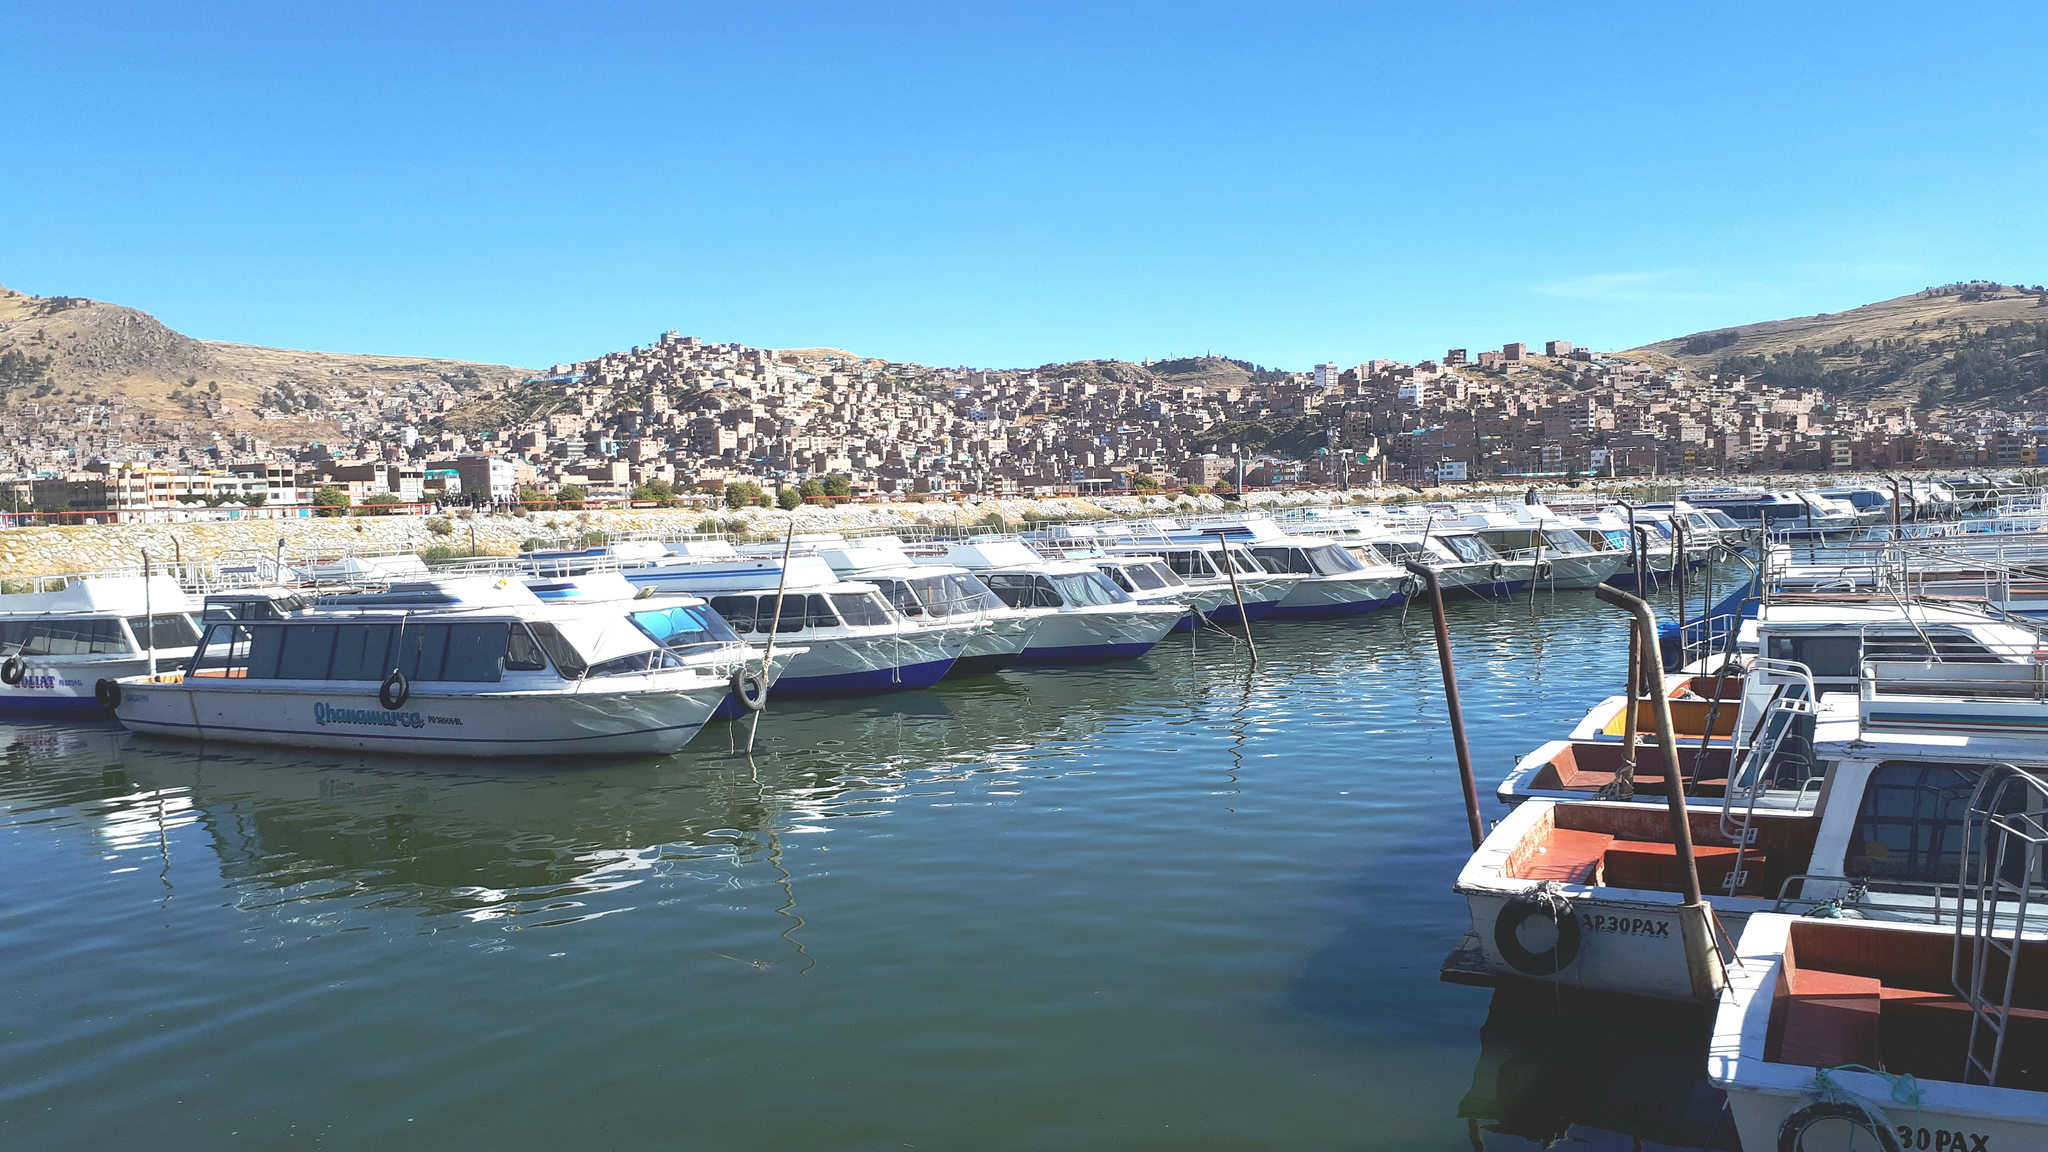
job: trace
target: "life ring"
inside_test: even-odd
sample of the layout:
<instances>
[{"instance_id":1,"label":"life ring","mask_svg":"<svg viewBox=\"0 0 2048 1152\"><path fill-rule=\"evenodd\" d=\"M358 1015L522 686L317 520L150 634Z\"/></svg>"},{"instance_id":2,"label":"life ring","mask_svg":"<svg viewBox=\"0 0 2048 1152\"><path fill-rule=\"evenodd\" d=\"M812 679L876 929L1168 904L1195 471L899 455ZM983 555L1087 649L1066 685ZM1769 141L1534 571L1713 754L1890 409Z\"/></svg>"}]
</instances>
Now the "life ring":
<instances>
[{"instance_id":1,"label":"life ring","mask_svg":"<svg viewBox=\"0 0 2048 1152\"><path fill-rule=\"evenodd\" d=\"M1862 1133L1869 1134L1879 1152L1903 1152L1891 1127L1882 1114L1852 1102L1841 1100L1828 1100L1810 1104L1791 1113L1780 1126L1777 1146L1778 1152L1804 1152L1803 1139L1808 1130L1825 1121L1839 1121ZM1828 1146L1837 1146L1832 1140Z\"/></svg>"},{"instance_id":2,"label":"life ring","mask_svg":"<svg viewBox=\"0 0 2048 1152\"><path fill-rule=\"evenodd\" d=\"M400 672L395 670L381 682L378 697L380 702L386 710L396 710L402 707L409 698L410 691L409 680Z\"/></svg>"},{"instance_id":3,"label":"life ring","mask_svg":"<svg viewBox=\"0 0 2048 1152\"><path fill-rule=\"evenodd\" d=\"M110 710L117 709L122 701L122 690L119 683L111 679L102 678L96 681L94 689L94 698L101 707Z\"/></svg>"},{"instance_id":4,"label":"life ring","mask_svg":"<svg viewBox=\"0 0 2048 1152\"><path fill-rule=\"evenodd\" d=\"M730 679L730 689L733 699L744 712L755 713L764 710L767 700L767 689L760 676L741 668L734 671Z\"/></svg>"},{"instance_id":5,"label":"life ring","mask_svg":"<svg viewBox=\"0 0 2048 1152\"><path fill-rule=\"evenodd\" d=\"M1572 905L1563 896L1536 891L1522 894L1509 900L1495 920L1494 941L1503 959L1516 970L1530 976L1551 976L1571 966L1581 946L1581 928ZM1517 932L1526 919L1539 916L1552 922L1557 936L1555 944L1546 951L1532 951L1520 942Z\"/></svg>"},{"instance_id":6,"label":"life ring","mask_svg":"<svg viewBox=\"0 0 2048 1152\"><path fill-rule=\"evenodd\" d=\"M11 687L20 684L25 677L27 669L25 661L18 656L8 657L4 663L0 663L0 681Z\"/></svg>"}]
</instances>

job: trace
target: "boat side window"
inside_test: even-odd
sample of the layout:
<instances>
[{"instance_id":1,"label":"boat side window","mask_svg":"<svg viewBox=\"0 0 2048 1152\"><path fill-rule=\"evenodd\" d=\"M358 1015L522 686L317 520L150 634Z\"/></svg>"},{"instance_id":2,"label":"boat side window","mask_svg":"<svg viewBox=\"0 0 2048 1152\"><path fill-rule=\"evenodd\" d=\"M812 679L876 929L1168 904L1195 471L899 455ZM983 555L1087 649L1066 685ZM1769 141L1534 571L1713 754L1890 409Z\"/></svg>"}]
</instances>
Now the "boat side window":
<instances>
[{"instance_id":1,"label":"boat side window","mask_svg":"<svg viewBox=\"0 0 2048 1152\"><path fill-rule=\"evenodd\" d=\"M1204 554L1198 551L1174 551L1166 553L1167 562L1174 572L1183 577L1207 577L1217 574Z\"/></svg>"},{"instance_id":2,"label":"boat side window","mask_svg":"<svg viewBox=\"0 0 2048 1152\"><path fill-rule=\"evenodd\" d=\"M1045 607L1063 607L1064 603L1044 576L1027 573L993 573L982 577L984 584L999 598L1012 608Z\"/></svg>"},{"instance_id":3,"label":"boat side window","mask_svg":"<svg viewBox=\"0 0 2048 1152\"><path fill-rule=\"evenodd\" d=\"M565 680L582 679L589 669L582 657L553 623L537 622L528 625L539 645L553 663L558 672Z\"/></svg>"},{"instance_id":4,"label":"boat side window","mask_svg":"<svg viewBox=\"0 0 2048 1152\"><path fill-rule=\"evenodd\" d=\"M1264 565L1257 558L1241 548L1229 550L1224 554L1240 574L1265 575L1282 571ZM1218 575L1222 574L1219 566Z\"/></svg>"},{"instance_id":5,"label":"boat side window","mask_svg":"<svg viewBox=\"0 0 2048 1152\"><path fill-rule=\"evenodd\" d=\"M1374 545L1392 561L1397 563L1420 556L1426 556L1426 550L1419 544L1401 541L1382 541Z\"/></svg>"},{"instance_id":6,"label":"boat side window","mask_svg":"<svg viewBox=\"0 0 2048 1152\"><path fill-rule=\"evenodd\" d=\"M1863 660L1924 660L1929 658L1948 663L1997 663L2000 658L1967 633L1954 628L1934 627L1926 629L1925 638L1918 632L1873 631L1865 636Z\"/></svg>"},{"instance_id":7,"label":"boat side window","mask_svg":"<svg viewBox=\"0 0 2048 1152\"><path fill-rule=\"evenodd\" d=\"M1111 564L1101 569L1118 587L1127 592L1136 591L1132 578L1121 565Z\"/></svg>"},{"instance_id":8,"label":"boat side window","mask_svg":"<svg viewBox=\"0 0 2048 1152\"><path fill-rule=\"evenodd\" d=\"M510 626L504 651L504 668L514 671L545 671L548 667L546 657L540 644L525 624L515 623Z\"/></svg>"},{"instance_id":9,"label":"boat side window","mask_svg":"<svg viewBox=\"0 0 2048 1152\"><path fill-rule=\"evenodd\" d=\"M160 649L189 647L197 643L199 633L188 617L181 614L170 614L151 617L139 616L129 618L129 626L136 639L144 645Z\"/></svg>"},{"instance_id":10,"label":"boat side window","mask_svg":"<svg viewBox=\"0 0 2048 1152\"><path fill-rule=\"evenodd\" d=\"M718 596L712 598L709 603L713 611L726 621L736 634L749 634L755 630L756 597L750 596Z\"/></svg>"},{"instance_id":11,"label":"boat side window","mask_svg":"<svg viewBox=\"0 0 2048 1152\"><path fill-rule=\"evenodd\" d=\"M1350 544L1345 546L1346 550L1364 565L1378 565L1388 563L1385 557L1372 545L1360 544Z\"/></svg>"},{"instance_id":12,"label":"boat side window","mask_svg":"<svg viewBox=\"0 0 2048 1152\"><path fill-rule=\"evenodd\" d=\"M1862 653L1861 639L1857 636L1829 635L1797 636L1769 635L1767 658L1805 664L1816 677L1842 678L1859 676Z\"/></svg>"},{"instance_id":13,"label":"boat side window","mask_svg":"<svg viewBox=\"0 0 2048 1152\"><path fill-rule=\"evenodd\" d=\"M30 655L83 655L124 654L132 651L119 619L112 618L44 618L28 621L13 621L0 625L0 651Z\"/></svg>"},{"instance_id":14,"label":"boat side window","mask_svg":"<svg viewBox=\"0 0 2048 1152\"><path fill-rule=\"evenodd\" d=\"M335 680L365 681L383 679L394 667L390 652L396 626L388 624L364 624L351 623L328 626L334 629L333 661L327 678Z\"/></svg>"},{"instance_id":15,"label":"boat side window","mask_svg":"<svg viewBox=\"0 0 2048 1152\"><path fill-rule=\"evenodd\" d=\"M872 593L855 592L851 593L834 593L830 595L830 606L824 605L825 597L815 595L810 598L825 612L824 620L835 623L831 616L832 607L837 607L839 615L850 626L884 626L893 622L889 608ZM818 621L817 608L813 609L813 619ZM813 626L829 626L824 623Z\"/></svg>"},{"instance_id":16,"label":"boat side window","mask_svg":"<svg viewBox=\"0 0 2048 1152\"><path fill-rule=\"evenodd\" d=\"M1962 818L1981 776L1982 766L1896 761L1879 764L1866 784L1844 862L1844 875L1877 879L1953 883L1959 873L1963 844Z\"/></svg>"},{"instance_id":17,"label":"boat side window","mask_svg":"<svg viewBox=\"0 0 2048 1152\"><path fill-rule=\"evenodd\" d=\"M208 629L188 671L187 676L213 678L239 677L245 674L251 643L250 629L246 626L225 623L213 625Z\"/></svg>"},{"instance_id":18,"label":"boat side window","mask_svg":"<svg viewBox=\"0 0 2048 1152\"><path fill-rule=\"evenodd\" d=\"M897 611L907 618L918 619L926 615L925 599L920 594L929 595L929 587L922 582L915 587L910 581L889 579L872 580ZM931 612L932 617L942 617L945 613L937 602L932 605Z\"/></svg>"},{"instance_id":19,"label":"boat side window","mask_svg":"<svg viewBox=\"0 0 2048 1152\"><path fill-rule=\"evenodd\" d=\"M1252 549L1255 558L1272 573L1315 574L1315 570L1301 549L1286 547L1266 547Z\"/></svg>"}]
</instances>

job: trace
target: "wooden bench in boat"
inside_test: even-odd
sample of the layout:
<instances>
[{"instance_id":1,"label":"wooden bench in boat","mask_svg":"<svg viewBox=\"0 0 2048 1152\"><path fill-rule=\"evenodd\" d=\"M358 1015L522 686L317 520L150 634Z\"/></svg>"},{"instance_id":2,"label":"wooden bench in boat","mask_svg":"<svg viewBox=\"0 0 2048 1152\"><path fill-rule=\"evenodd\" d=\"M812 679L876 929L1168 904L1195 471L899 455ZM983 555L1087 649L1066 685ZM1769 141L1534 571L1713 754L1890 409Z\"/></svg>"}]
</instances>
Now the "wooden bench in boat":
<instances>
[{"instance_id":1,"label":"wooden bench in boat","mask_svg":"<svg viewBox=\"0 0 2048 1152\"><path fill-rule=\"evenodd\" d=\"M1948 983L1952 937L1947 933L1888 931L1845 921L1803 921L1794 926L1776 991L1766 1060L1826 1068L1852 1063L1930 1079L1958 1079L1968 1041L1971 1007ZM2020 996L2012 1008L2001 1085L2039 1090L2048 1086L2048 1068L2039 1054L2048 1051L2048 1014L2039 979L2023 963Z\"/></svg>"},{"instance_id":2,"label":"wooden bench in boat","mask_svg":"<svg viewBox=\"0 0 2048 1152\"><path fill-rule=\"evenodd\" d=\"M1569 744L1530 780L1529 788L1542 791L1596 792L1614 781L1626 758L1626 746L1621 744L1580 741ZM1662 795L1670 765L1654 743L1637 746L1634 790L1647 794ZM1720 797L1725 791L1730 748L1725 746L1709 748L1695 794L1705 797ZM1699 748L1679 749L1680 765L1687 776L1692 773Z\"/></svg>"},{"instance_id":3,"label":"wooden bench in boat","mask_svg":"<svg viewBox=\"0 0 2048 1152\"><path fill-rule=\"evenodd\" d=\"M1675 844L1664 842L1617 840L1605 853L1606 884L1617 887L1632 887L1674 891L1682 888L1683 878ZM1694 853L1700 886L1705 893L1723 890L1730 872L1736 867L1738 851L1735 847L1694 844ZM1745 870L1760 874L1767 861L1763 853L1751 851L1741 856Z\"/></svg>"}]
</instances>

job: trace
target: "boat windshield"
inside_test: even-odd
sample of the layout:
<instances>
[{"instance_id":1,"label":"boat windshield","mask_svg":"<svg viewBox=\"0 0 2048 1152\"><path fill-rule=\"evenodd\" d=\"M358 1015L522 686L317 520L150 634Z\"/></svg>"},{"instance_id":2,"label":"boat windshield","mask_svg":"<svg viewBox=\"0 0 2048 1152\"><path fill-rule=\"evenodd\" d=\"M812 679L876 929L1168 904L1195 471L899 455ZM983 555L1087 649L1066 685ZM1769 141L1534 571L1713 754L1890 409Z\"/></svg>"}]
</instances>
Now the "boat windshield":
<instances>
[{"instance_id":1,"label":"boat windshield","mask_svg":"<svg viewBox=\"0 0 2048 1152\"><path fill-rule=\"evenodd\" d=\"M1066 604L1073 606L1094 606L1130 603L1133 599L1098 571L1052 574L1049 578Z\"/></svg>"},{"instance_id":2,"label":"boat windshield","mask_svg":"<svg viewBox=\"0 0 2048 1152\"><path fill-rule=\"evenodd\" d=\"M738 642L738 637L725 621L707 607L685 606L634 612L631 620L657 642L672 649L681 650L715 647Z\"/></svg>"},{"instance_id":3,"label":"boat windshield","mask_svg":"<svg viewBox=\"0 0 2048 1152\"><path fill-rule=\"evenodd\" d=\"M133 651L118 618L46 618L0 622L0 651L8 655L85 655L124 654Z\"/></svg>"},{"instance_id":4,"label":"boat windshield","mask_svg":"<svg viewBox=\"0 0 2048 1152\"><path fill-rule=\"evenodd\" d=\"M1163 557L1171 569L1177 574L1183 577L1203 578L1220 575L1204 552L1197 550L1174 550L1163 553Z\"/></svg>"},{"instance_id":5,"label":"boat windshield","mask_svg":"<svg viewBox=\"0 0 2048 1152\"><path fill-rule=\"evenodd\" d=\"M1470 535L1446 535L1438 537L1460 560L1468 562L1485 562L1499 560L1500 555L1478 537Z\"/></svg>"},{"instance_id":6,"label":"boat windshield","mask_svg":"<svg viewBox=\"0 0 2048 1152\"><path fill-rule=\"evenodd\" d=\"M946 619L956 615L970 615L1003 607L1003 602L972 576L964 573L951 573L942 575L897 579L887 578L867 580L878 586L889 603L904 616L910 618Z\"/></svg>"},{"instance_id":7,"label":"boat windshield","mask_svg":"<svg viewBox=\"0 0 2048 1152\"><path fill-rule=\"evenodd\" d=\"M145 646L159 649L192 647L197 644L199 637L198 630L186 615L137 616L128 618L129 626L137 641Z\"/></svg>"},{"instance_id":8,"label":"boat windshield","mask_svg":"<svg viewBox=\"0 0 2048 1152\"><path fill-rule=\"evenodd\" d=\"M1967 847L1963 822L1985 766L1893 761L1877 765L1866 782L1842 874L1881 880L1953 883Z\"/></svg>"},{"instance_id":9,"label":"boat windshield","mask_svg":"<svg viewBox=\"0 0 2048 1152\"><path fill-rule=\"evenodd\" d=\"M1562 555L1591 554L1594 550L1575 534L1564 530L1551 529L1543 531L1541 535L1545 545L1551 552Z\"/></svg>"}]
</instances>

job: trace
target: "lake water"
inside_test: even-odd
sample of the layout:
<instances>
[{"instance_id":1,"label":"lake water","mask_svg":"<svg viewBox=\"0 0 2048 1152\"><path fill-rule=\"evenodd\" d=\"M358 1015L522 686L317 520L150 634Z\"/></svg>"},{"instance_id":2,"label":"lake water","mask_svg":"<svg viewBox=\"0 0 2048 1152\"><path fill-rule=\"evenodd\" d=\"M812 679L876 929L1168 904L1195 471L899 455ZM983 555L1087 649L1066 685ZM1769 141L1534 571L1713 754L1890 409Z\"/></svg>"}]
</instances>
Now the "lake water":
<instances>
[{"instance_id":1,"label":"lake water","mask_svg":"<svg viewBox=\"0 0 2048 1152\"><path fill-rule=\"evenodd\" d=\"M25 725L0 728L0 1148L103 1149L145 1142L178 1148L695 1149L1523 1149L1564 1133L1590 1148L1733 1145L1702 1076L1704 1015L1693 1010L1496 994L1439 982L1438 967L1469 921L1450 885L1470 850L1426 612L1260 627L1257 671L1232 640L1176 636L1141 662L1017 673L868 701L771 707L752 761L729 750L745 729L714 725L684 756L631 762L480 766L199 747L133 739L114 726ZM1485 803L1514 756L1563 732L1622 678L1623 617L1582 592L1515 603L1454 603L1451 622Z\"/></svg>"}]
</instances>

